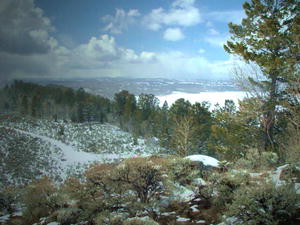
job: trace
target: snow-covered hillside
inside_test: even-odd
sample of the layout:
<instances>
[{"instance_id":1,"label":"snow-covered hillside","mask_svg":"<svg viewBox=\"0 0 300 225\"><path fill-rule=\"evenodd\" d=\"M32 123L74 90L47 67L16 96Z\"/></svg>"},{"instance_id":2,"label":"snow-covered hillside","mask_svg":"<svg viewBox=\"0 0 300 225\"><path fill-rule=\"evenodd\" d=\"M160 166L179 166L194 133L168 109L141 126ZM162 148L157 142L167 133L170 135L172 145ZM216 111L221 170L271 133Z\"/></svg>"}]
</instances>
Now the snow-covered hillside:
<instances>
[{"instance_id":1,"label":"snow-covered hillside","mask_svg":"<svg viewBox=\"0 0 300 225\"><path fill-rule=\"evenodd\" d=\"M34 120L22 119L22 120L15 122L10 121L2 122L2 125L6 127L16 128L25 131L59 140L78 149L86 152L105 153L128 154L132 155L136 154L143 155L158 153L162 150L158 144L155 138L145 140L145 139L140 138L136 141L139 143L135 146L133 136L129 133L123 131L119 128L110 124L90 123L73 123L60 121L56 122L48 120Z\"/></svg>"},{"instance_id":2,"label":"snow-covered hillside","mask_svg":"<svg viewBox=\"0 0 300 225\"><path fill-rule=\"evenodd\" d=\"M109 162L118 161L122 159L137 156L146 156L158 153L162 151L155 139L148 140L138 139L138 144L134 145L134 140L131 134L125 132L114 126L107 124L90 123L80 124L42 120L27 120L23 119L22 121L7 121L1 123L0 132L1 137L0 142L0 147L1 161L0 168L3 175L0 181L4 184L21 184L29 182L32 179L47 175L58 181L63 180L69 175L81 173L90 163L97 162Z\"/></svg>"}]
</instances>

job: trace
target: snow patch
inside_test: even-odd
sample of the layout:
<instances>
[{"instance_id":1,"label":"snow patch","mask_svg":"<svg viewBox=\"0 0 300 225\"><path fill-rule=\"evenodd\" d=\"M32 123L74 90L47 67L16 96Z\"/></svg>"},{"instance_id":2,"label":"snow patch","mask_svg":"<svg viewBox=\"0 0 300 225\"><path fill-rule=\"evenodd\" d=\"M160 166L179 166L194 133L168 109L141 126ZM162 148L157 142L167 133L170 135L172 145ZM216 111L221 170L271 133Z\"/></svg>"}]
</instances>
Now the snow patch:
<instances>
[{"instance_id":1,"label":"snow patch","mask_svg":"<svg viewBox=\"0 0 300 225\"><path fill-rule=\"evenodd\" d=\"M194 162L201 162L206 166L219 167L219 161L216 159L212 157L204 155L191 155L184 158L187 159L188 159Z\"/></svg>"},{"instance_id":2,"label":"snow patch","mask_svg":"<svg viewBox=\"0 0 300 225\"><path fill-rule=\"evenodd\" d=\"M0 219L0 223L4 223L8 221L9 221L10 217L9 213L8 215L1 216Z\"/></svg>"},{"instance_id":3,"label":"snow patch","mask_svg":"<svg viewBox=\"0 0 300 225\"><path fill-rule=\"evenodd\" d=\"M195 192L190 189L186 187L179 184L175 184L175 187L173 191L173 199L179 201L186 202L191 201L195 196Z\"/></svg>"},{"instance_id":4,"label":"snow patch","mask_svg":"<svg viewBox=\"0 0 300 225\"><path fill-rule=\"evenodd\" d=\"M179 222L185 222L190 221L190 219L177 216L177 219L175 219Z\"/></svg>"}]
</instances>

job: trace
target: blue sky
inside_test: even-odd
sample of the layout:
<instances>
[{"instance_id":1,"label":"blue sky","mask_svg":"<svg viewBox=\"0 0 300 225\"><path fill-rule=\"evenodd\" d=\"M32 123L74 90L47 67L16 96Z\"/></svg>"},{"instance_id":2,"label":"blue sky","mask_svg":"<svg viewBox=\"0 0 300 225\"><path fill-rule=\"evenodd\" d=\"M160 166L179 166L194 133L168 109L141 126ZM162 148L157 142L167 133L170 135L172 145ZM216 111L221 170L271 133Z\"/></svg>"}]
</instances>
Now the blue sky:
<instances>
[{"instance_id":1,"label":"blue sky","mask_svg":"<svg viewBox=\"0 0 300 225\"><path fill-rule=\"evenodd\" d=\"M160 77L181 79L206 78L230 78L230 68L238 60L224 52L222 45L230 36L228 32L228 22L239 23L244 15L242 7L244 0L231 0L227 1L215 0L158 0L152 1L134 0L11 0L0 0L0 65L2 69L0 75L5 78L42 77L64 78L121 76L126 77Z\"/></svg>"}]
</instances>

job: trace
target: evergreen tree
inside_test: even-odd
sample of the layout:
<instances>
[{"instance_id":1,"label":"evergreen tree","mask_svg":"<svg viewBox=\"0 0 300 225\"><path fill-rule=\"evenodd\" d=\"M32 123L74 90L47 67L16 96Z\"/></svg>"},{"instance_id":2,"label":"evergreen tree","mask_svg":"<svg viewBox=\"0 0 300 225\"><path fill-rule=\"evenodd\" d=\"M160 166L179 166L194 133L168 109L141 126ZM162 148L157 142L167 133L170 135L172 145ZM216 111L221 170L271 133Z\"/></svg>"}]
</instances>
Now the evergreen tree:
<instances>
[{"instance_id":1,"label":"evergreen tree","mask_svg":"<svg viewBox=\"0 0 300 225\"><path fill-rule=\"evenodd\" d=\"M22 98L21 107L21 111L22 115L27 115L28 113L29 103L28 105L28 100L27 96L23 96Z\"/></svg>"},{"instance_id":2,"label":"evergreen tree","mask_svg":"<svg viewBox=\"0 0 300 225\"><path fill-rule=\"evenodd\" d=\"M264 78L263 80L255 80L249 77L251 85L256 86L263 90L266 94L260 100L262 101L261 116L261 125L263 129L264 137L264 150L275 150L277 145L275 136L276 132L277 114L278 110L276 109L280 102L286 91L286 87L292 82L291 77L294 78L295 74L299 74L299 26L300 4L298 0L253 0L250 2L245 2L243 6L246 16L240 25L230 23L229 26L232 37L232 41L228 41L224 47L227 52L238 55L247 62L255 63L259 68ZM296 76L298 81L299 84L299 76Z\"/></svg>"}]
</instances>

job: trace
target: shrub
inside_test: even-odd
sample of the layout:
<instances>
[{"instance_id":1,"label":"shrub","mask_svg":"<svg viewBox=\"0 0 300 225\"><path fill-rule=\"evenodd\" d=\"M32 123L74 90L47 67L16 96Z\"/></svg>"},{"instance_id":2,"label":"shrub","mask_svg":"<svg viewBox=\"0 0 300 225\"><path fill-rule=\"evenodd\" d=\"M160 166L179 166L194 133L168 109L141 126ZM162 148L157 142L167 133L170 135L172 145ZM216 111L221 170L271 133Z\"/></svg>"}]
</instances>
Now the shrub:
<instances>
[{"instance_id":1,"label":"shrub","mask_svg":"<svg viewBox=\"0 0 300 225\"><path fill-rule=\"evenodd\" d=\"M60 223L61 225L65 225L74 224L77 222L77 218L78 218L81 211L78 208L74 207L70 207L66 208L62 208L54 212L51 216L52 219Z\"/></svg>"},{"instance_id":2,"label":"shrub","mask_svg":"<svg viewBox=\"0 0 300 225\"><path fill-rule=\"evenodd\" d=\"M122 225L124 220L126 220L127 216L127 215L119 213L112 213L109 211L105 211L99 214L98 214L94 221L95 223L95 225Z\"/></svg>"},{"instance_id":3,"label":"shrub","mask_svg":"<svg viewBox=\"0 0 300 225\"><path fill-rule=\"evenodd\" d=\"M14 187L7 187L0 190L0 212L3 211L6 213L13 213L15 210L15 205L17 202L20 194L18 188Z\"/></svg>"},{"instance_id":4,"label":"shrub","mask_svg":"<svg viewBox=\"0 0 300 225\"><path fill-rule=\"evenodd\" d=\"M155 207L160 194L165 187L164 182L165 179L163 175L164 168L160 165L165 161L159 158L152 157L150 158L135 158L125 160L119 164L94 164L86 171L84 182L74 178L68 180L65 185L64 189L75 201L78 208L82 209L78 220L86 220L90 221L95 219L97 224L112 224L112 222L119 219L116 217L111 217L111 213L116 213L125 212L130 216L134 216L139 212L143 211L152 212L151 210Z\"/></svg>"},{"instance_id":5,"label":"shrub","mask_svg":"<svg viewBox=\"0 0 300 225\"><path fill-rule=\"evenodd\" d=\"M211 189L212 187L214 193L216 193L213 198L213 204L220 207L224 207L227 203L231 203L233 199L234 193L237 190L242 186L248 185L250 180L250 176L243 173L231 173L227 172L229 173L213 173L209 178L210 183L211 181ZM212 193L210 192L208 191L208 193Z\"/></svg>"},{"instance_id":6,"label":"shrub","mask_svg":"<svg viewBox=\"0 0 300 225\"><path fill-rule=\"evenodd\" d=\"M265 225L288 224L293 224L293 219L295 219L296 211L297 196L293 187L291 186L282 186L277 189L274 185L270 183L260 184L261 185L247 186L241 188L235 193L232 204L228 205L226 215L230 217L234 217L237 219L233 224L258 225Z\"/></svg>"},{"instance_id":7,"label":"shrub","mask_svg":"<svg viewBox=\"0 0 300 225\"><path fill-rule=\"evenodd\" d=\"M123 225L159 225L158 223L148 217L139 218L137 217L135 218L131 218L126 220Z\"/></svg>"},{"instance_id":8,"label":"shrub","mask_svg":"<svg viewBox=\"0 0 300 225\"><path fill-rule=\"evenodd\" d=\"M120 185L123 185L123 189L131 190L136 193L136 195L141 203L149 203L153 199L154 199L157 194L163 190L164 177L161 170L161 166L155 164L151 161L144 158L134 158L123 161L120 165L119 164L116 168L112 177L112 180Z\"/></svg>"},{"instance_id":9,"label":"shrub","mask_svg":"<svg viewBox=\"0 0 300 225\"><path fill-rule=\"evenodd\" d=\"M27 186L24 196L23 200L26 208L24 215L26 221L28 225L39 220L39 218L48 216L63 205L63 200L59 193L58 193L57 189L48 177L45 177L41 179L33 182Z\"/></svg>"},{"instance_id":10,"label":"shrub","mask_svg":"<svg viewBox=\"0 0 300 225\"><path fill-rule=\"evenodd\" d=\"M287 163L295 165L300 166L299 157L300 159L300 140L299 129L293 129L289 128L289 132L288 133L289 137L287 137L288 141L287 141L286 145L283 145L280 152L280 157L281 155L283 159L284 158Z\"/></svg>"},{"instance_id":11,"label":"shrub","mask_svg":"<svg viewBox=\"0 0 300 225\"><path fill-rule=\"evenodd\" d=\"M199 168L196 168L193 162L189 160L181 158L174 158L170 160L167 166L169 175L171 179L177 183L179 183L182 185L190 184L196 177L199 177L200 173L200 172Z\"/></svg>"},{"instance_id":12,"label":"shrub","mask_svg":"<svg viewBox=\"0 0 300 225\"><path fill-rule=\"evenodd\" d=\"M257 149L249 149L245 156L244 157L237 160L234 166L234 167L248 169L264 169L269 168L274 166L278 163L278 159L279 159L277 154L273 152L263 152L260 154Z\"/></svg>"},{"instance_id":13,"label":"shrub","mask_svg":"<svg viewBox=\"0 0 300 225\"><path fill-rule=\"evenodd\" d=\"M108 210L113 210L114 206L116 208L126 201L126 198L121 197L126 190L122 190L121 185L116 185L111 179L111 174L115 168L115 164L93 164L85 173L85 180L81 181L75 178L70 178L65 182L64 191L68 193L75 201L78 208L82 209L79 216L78 221L83 220L91 220L97 217L103 213Z\"/></svg>"}]
</instances>

